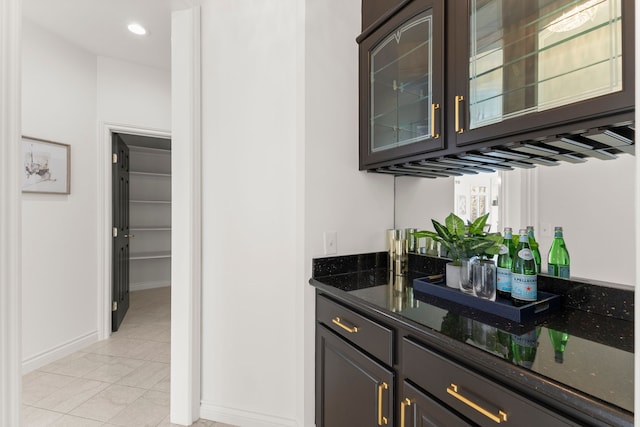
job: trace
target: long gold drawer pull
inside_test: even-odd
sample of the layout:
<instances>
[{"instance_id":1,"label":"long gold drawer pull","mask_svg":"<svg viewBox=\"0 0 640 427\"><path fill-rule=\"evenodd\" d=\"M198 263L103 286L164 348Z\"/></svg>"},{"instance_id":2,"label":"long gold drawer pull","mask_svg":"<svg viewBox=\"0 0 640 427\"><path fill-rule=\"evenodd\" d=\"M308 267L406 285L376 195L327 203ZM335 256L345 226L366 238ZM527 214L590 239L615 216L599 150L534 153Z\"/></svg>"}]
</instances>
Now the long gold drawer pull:
<instances>
[{"instance_id":1,"label":"long gold drawer pull","mask_svg":"<svg viewBox=\"0 0 640 427\"><path fill-rule=\"evenodd\" d=\"M452 384L446 389L448 394L452 395L454 397L497 423L506 422L507 420L507 414L499 409L498 415L496 415L487 410L483 408L479 405L458 393L458 385Z\"/></svg>"},{"instance_id":2,"label":"long gold drawer pull","mask_svg":"<svg viewBox=\"0 0 640 427\"><path fill-rule=\"evenodd\" d=\"M383 382L378 385L378 425L380 426L385 425L388 423L388 419L382 415L383 408L383 390L387 390L388 386L386 382Z\"/></svg>"},{"instance_id":3,"label":"long gold drawer pull","mask_svg":"<svg viewBox=\"0 0 640 427\"><path fill-rule=\"evenodd\" d=\"M400 422L400 427L406 427L405 424L405 415L406 407L410 406L412 403L410 399L409 398L405 398L401 403Z\"/></svg>"},{"instance_id":4,"label":"long gold drawer pull","mask_svg":"<svg viewBox=\"0 0 640 427\"><path fill-rule=\"evenodd\" d=\"M332 319L333 323L350 333L357 333L358 331L358 327L354 326L348 326L344 324L340 318L341 317L336 317Z\"/></svg>"},{"instance_id":5,"label":"long gold drawer pull","mask_svg":"<svg viewBox=\"0 0 640 427\"><path fill-rule=\"evenodd\" d=\"M437 139L441 136L436 132L436 110L440 109L440 104L436 103L433 103L431 107L431 135L433 139Z\"/></svg>"},{"instance_id":6,"label":"long gold drawer pull","mask_svg":"<svg viewBox=\"0 0 640 427\"><path fill-rule=\"evenodd\" d=\"M460 103L464 100L464 96L460 95L456 96L455 97L455 132L460 134L464 133L464 129L460 126Z\"/></svg>"}]
</instances>

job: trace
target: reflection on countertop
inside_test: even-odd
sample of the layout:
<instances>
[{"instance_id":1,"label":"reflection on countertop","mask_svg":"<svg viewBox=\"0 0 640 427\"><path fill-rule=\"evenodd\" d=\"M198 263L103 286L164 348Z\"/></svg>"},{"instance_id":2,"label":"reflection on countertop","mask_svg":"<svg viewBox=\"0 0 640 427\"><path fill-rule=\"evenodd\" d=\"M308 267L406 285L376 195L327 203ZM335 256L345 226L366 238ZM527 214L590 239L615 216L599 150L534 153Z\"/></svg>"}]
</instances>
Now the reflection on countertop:
<instances>
[{"instance_id":1,"label":"reflection on countertop","mask_svg":"<svg viewBox=\"0 0 640 427\"><path fill-rule=\"evenodd\" d=\"M526 324L519 324L448 301L414 291L412 287L413 279L444 272L445 259L410 255L409 274L400 278L388 273L385 252L314 260L312 284L319 289L341 296L421 328L427 328L451 339L479 349L507 363L512 363L551 380L633 413L633 373L634 367L633 320L633 292L627 290L604 288L587 283L563 280L559 285L553 281L541 281L548 292L562 293L564 305L561 310Z\"/></svg>"}]
</instances>

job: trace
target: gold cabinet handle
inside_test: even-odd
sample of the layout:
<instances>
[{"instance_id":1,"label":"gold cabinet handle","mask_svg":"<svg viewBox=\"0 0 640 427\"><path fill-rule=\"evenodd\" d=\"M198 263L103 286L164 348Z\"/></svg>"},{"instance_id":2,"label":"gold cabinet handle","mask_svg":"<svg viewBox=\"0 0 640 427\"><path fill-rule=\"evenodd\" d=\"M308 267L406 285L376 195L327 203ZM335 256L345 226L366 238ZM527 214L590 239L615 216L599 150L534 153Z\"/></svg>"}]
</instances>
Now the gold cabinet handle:
<instances>
[{"instance_id":1,"label":"gold cabinet handle","mask_svg":"<svg viewBox=\"0 0 640 427\"><path fill-rule=\"evenodd\" d=\"M436 110L440 109L440 104L436 103L432 103L431 110L431 134L433 139L437 139L441 136L436 132Z\"/></svg>"},{"instance_id":2,"label":"gold cabinet handle","mask_svg":"<svg viewBox=\"0 0 640 427\"><path fill-rule=\"evenodd\" d=\"M381 382L383 383L378 384L378 425L380 426L385 425L388 423L388 419L382 415L383 407L383 390L387 390L388 386L386 382Z\"/></svg>"},{"instance_id":3,"label":"gold cabinet handle","mask_svg":"<svg viewBox=\"0 0 640 427\"><path fill-rule=\"evenodd\" d=\"M400 420L400 427L405 427L405 413L406 407L410 406L412 403L410 399L409 398L405 398L401 403Z\"/></svg>"},{"instance_id":4,"label":"gold cabinet handle","mask_svg":"<svg viewBox=\"0 0 640 427\"><path fill-rule=\"evenodd\" d=\"M455 97L455 132L460 134L464 133L464 129L460 126L460 103L464 100L464 96L460 95L456 96Z\"/></svg>"},{"instance_id":5,"label":"gold cabinet handle","mask_svg":"<svg viewBox=\"0 0 640 427\"><path fill-rule=\"evenodd\" d=\"M354 326L348 326L344 324L340 318L341 317L336 317L332 319L332 323L333 323L350 333L357 333L358 331L358 327Z\"/></svg>"},{"instance_id":6,"label":"gold cabinet handle","mask_svg":"<svg viewBox=\"0 0 640 427\"><path fill-rule=\"evenodd\" d=\"M478 405L478 404L463 396L458 392L458 386L452 383L446 390L448 394L452 395L454 397L487 417L496 423L507 422L507 414L499 409L498 415L496 415Z\"/></svg>"}]
</instances>

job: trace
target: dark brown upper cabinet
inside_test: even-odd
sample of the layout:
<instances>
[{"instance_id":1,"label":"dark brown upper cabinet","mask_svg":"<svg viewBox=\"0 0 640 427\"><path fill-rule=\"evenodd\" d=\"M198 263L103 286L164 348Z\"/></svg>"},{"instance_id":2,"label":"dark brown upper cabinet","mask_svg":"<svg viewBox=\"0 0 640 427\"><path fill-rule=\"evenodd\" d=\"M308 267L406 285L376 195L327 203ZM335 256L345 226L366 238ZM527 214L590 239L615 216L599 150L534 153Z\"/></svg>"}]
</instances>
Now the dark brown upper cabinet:
<instances>
[{"instance_id":1,"label":"dark brown upper cabinet","mask_svg":"<svg viewBox=\"0 0 640 427\"><path fill-rule=\"evenodd\" d=\"M407 4L361 40L359 53L360 79L360 168L364 169L376 163L444 148L442 104L444 100L444 11L441 1L417 0Z\"/></svg>"},{"instance_id":2,"label":"dark brown upper cabinet","mask_svg":"<svg viewBox=\"0 0 640 427\"><path fill-rule=\"evenodd\" d=\"M634 0L544 0L516 2L505 0L470 0L450 2L455 9L449 10L450 23L456 25L450 33L449 67L455 74L448 88L447 116L452 118L448 136L459 146L485 141L494 141L525 133L537 132L537 136L544 137L553 129L562 130L589 120L610 118L615 124L617 115L634 109Z\"/></svg>"},{"instance_id":3,"label":"dark brown upper cabinet","mask_svg":"<svg viewBox=\"0 0 640 427\"><path fill-rule=\"evenodd\" d=\"M634 32L634 0L541 0L517 2L502 0L439 1L435 0L395 0L392 4L381 0L363 0L363 32L357 39L359 44L360 138L360 168L395 174L429 173L428 177L460 175L456 170L446 169L430 160L443 158L460 162L458 156L474 158L467 166L500 168L490 156L506 152L507 159L526 159L507 167L530 167L534 164L556 164L560 161L582 162L584 157L612 158L621 152L634 152Z\"/></svg>"}]
</instances>

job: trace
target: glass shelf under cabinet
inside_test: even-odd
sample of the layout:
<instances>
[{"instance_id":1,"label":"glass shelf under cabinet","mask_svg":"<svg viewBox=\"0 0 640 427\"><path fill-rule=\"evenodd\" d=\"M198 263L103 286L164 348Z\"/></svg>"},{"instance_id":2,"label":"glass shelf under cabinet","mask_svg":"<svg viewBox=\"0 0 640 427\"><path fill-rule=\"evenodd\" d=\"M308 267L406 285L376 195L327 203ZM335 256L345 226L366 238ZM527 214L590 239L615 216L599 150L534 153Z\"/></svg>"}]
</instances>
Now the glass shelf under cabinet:
<instances>
[{"instance_id":1,"label":"glass shelf under cabinet","mask_svg":"<svg viewBox=\"0 0 640 427\"><path fill-rule=\"evenodd\" d=\"M621 91L623 79L622 48L622 0L544 0L515 2L503 0L471 0L469 10L469 100L468 127L473 129L532 113L538 112Z\"/></svg>"}]
</instances>

